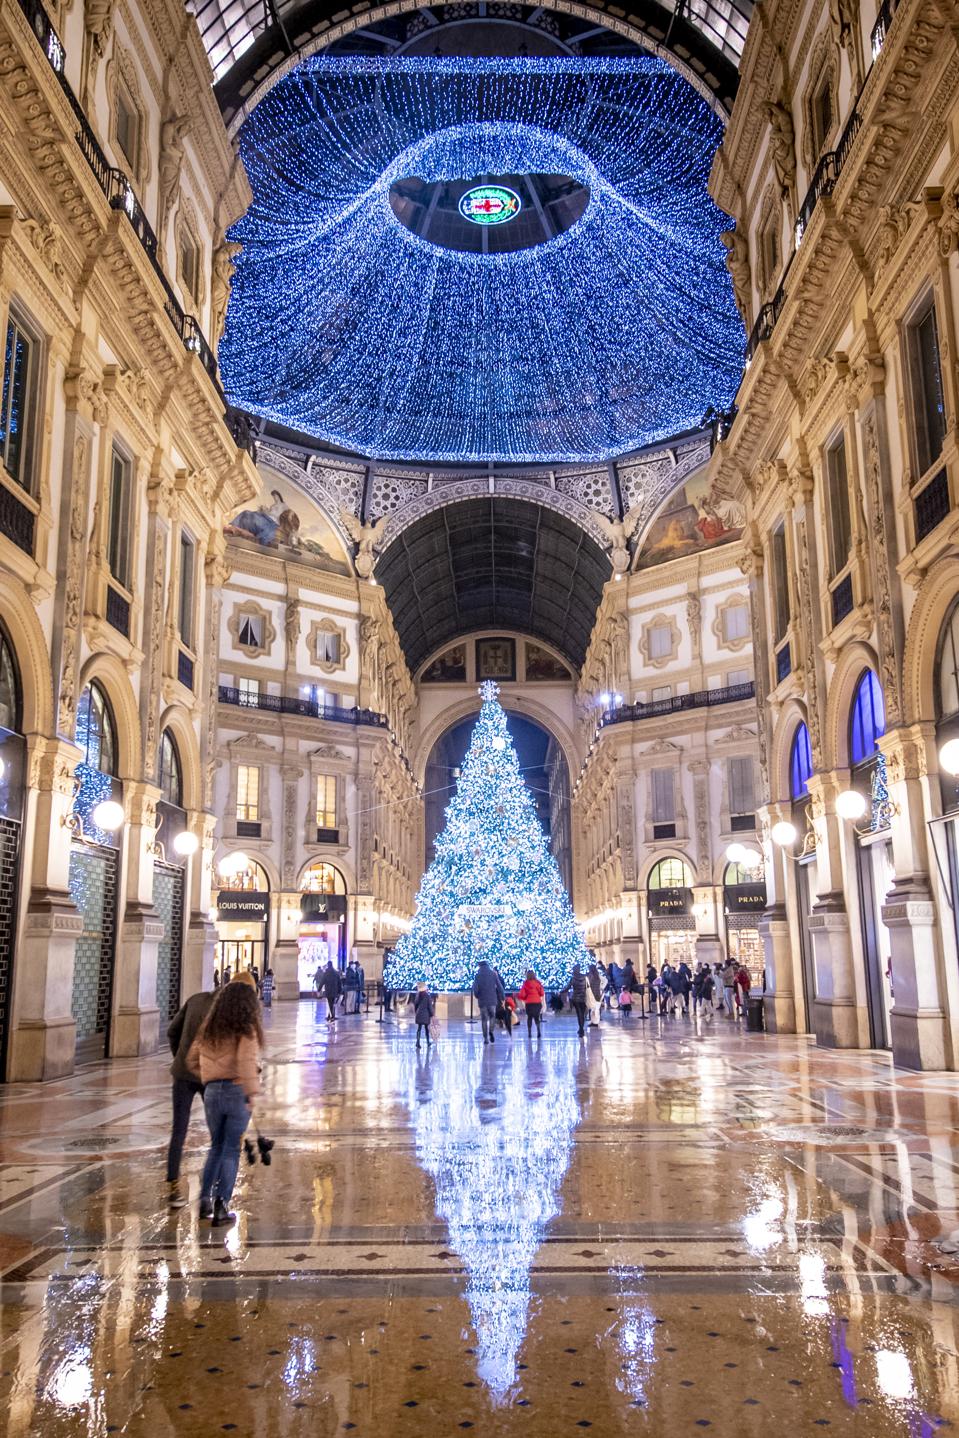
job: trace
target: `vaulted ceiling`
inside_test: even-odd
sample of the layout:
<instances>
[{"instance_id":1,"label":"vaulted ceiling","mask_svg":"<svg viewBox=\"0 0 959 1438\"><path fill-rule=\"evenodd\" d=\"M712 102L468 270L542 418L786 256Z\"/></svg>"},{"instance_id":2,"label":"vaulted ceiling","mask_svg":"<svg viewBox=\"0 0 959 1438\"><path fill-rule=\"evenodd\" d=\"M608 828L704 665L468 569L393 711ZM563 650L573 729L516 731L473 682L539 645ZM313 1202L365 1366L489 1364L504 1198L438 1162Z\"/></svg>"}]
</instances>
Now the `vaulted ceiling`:
<instances>
[{"instance_id":1,"label":"vaulted ceiling","mask_svg":"<svg viewBox=\"0 0 959 1438\"><path fill-rule=\"evenodd\" d=\"M380 557L375 574L382 584L409 666L414 672L430 654L446 642L479 629L514 629L553 644L577 669L581 667L610 566L601 549L570 520L530 502L492 497L443 506L404 530Z\"/></svg>"},{"instance_id":2,"label":"vaulted ceiling","mask_svg":"<svg viewBox=\"0 0 959 1438\"><path fill-rule=\"evenodd\" d=\"M623 33L624 13L613 0L595 0L575 13L534 4L491 7L479 0L450 6L407 5L369 8L368 16L353 18L345 8L331 0L186 0L195 15L214 74L216 94L228 124L244 115L271 79L288 69L290 61L318 50L383 56L405 54L542 55L562 53L580 55L637 53L638 45ZM729 113L735 96L740 60L755 0L634 0L624 21L655 52L670 57Z\"/></svg>"}]
</instances>

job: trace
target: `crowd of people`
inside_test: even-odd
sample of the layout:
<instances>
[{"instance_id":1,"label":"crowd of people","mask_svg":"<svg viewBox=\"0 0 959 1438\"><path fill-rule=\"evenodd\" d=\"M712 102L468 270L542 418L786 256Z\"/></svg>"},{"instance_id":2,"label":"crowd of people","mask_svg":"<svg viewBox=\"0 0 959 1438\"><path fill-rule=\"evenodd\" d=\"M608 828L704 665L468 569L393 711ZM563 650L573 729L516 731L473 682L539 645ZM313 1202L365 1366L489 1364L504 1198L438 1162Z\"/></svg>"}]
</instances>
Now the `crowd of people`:
<instances>
[{"instance_id":1,"label":"crowd of people","mask_svg":"<svg viewBox=\"0 0 959 1438\"><path fill-rule=\"evenodd\" d=\"M636 1000L648 1000L650 1014L712 1017L717 1010L732 1020L745 1017L752 980L747 967L731 959L722 966L699 962L694 972L684 960L673 966L666 962L659 970L651 963L647 966L644 983L638 978L632 962L604 964L594 956L587 968L575 964L567 986L548 995L532 968L515 995L508 990L498 970L481 960L471 991L480 1013L484 1044L495 1042L495 1029L501 1028L511 1035L513 1025L519 1022L518 1004L524 1005L528 1036L542 1033L542 1014L546 1005L559 1014L568 1006L576 1016L579 1036L584 1037L588 1028L599 1026L603 1010L617 1011L628 1021Z\"/></svg>"},{"instance_id":2,"label":"crowd of people","mask_svg":"<svg viewBox=\"0 0 959 1438\"><path fill-rule=\"evenodd\" d=\"M274 988L274 972L268 967L261 980L255 966L232 975L228 966L214 976L213 990L195 994L184 1003L168 1027L172 1055L172 1129L166 1158L170 1207L182 1207L187 1197L180 1181L181 1161L194 1098L201 1096L211 1140L201 1182L200 1217L218 1226L234 1223L235 1215L229 1208L245 1140L249 1162L256 1162L256 1150L244 1137L251 1121L254 1099L259 1092L263 1037L261 1006L270 1007ZM568 1007L576 1017L579 1037L600 1025L603 1011L617 1011L628 1022L635 1000L648 998L650 1014L712 1017L719 1010L729 1019L744 1016L752 982L747 968L729 959L722 967L699 962L694 972L686 962L648 966L642 983L630 961L605 965L592 954L588 966L575 965L565 987L550 993L531 967L515 994L507 988L500 973L486 961L480 962L470 991L478 1009L484 1045L495 1043L498 1030L510 1036L524 1012L528 1037L541 1036L545 1009L561 1014ZM362 966L354 959L341 972L331 960L313 975L315 997L327 999L327 1023L335 1023L338 1004L347 1013L359 1013L367 984ZM416 1047L431 1046L437 1036L436 997L422 981L406 999L416 1027ZM262 1163L268 1163L272 1143L258 1132L257 1145ZM385 1010L400 1007L385 977Z\"/></svg>"}]
</instances>

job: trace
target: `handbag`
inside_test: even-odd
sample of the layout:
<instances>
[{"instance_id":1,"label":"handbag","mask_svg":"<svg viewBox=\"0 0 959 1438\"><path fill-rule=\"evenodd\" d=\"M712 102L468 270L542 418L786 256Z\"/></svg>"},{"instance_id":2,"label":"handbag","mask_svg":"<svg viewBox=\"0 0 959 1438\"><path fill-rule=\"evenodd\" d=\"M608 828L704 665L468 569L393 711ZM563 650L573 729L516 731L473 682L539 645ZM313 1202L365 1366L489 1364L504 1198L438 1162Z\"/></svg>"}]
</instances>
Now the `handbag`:
<instances>
[{"instance_id":1,"label":"handbag","mask_svg":"<svg viewBox=\"0 0 959 1438\"><path fill-rule=\"evenodd\" d=\"M431 1018L429 1025L429 1034L431 1041L435 1041L438 1039L440 1031L440 1027L438 1019L435 1016Z\"/></svg>"}]
</instances>

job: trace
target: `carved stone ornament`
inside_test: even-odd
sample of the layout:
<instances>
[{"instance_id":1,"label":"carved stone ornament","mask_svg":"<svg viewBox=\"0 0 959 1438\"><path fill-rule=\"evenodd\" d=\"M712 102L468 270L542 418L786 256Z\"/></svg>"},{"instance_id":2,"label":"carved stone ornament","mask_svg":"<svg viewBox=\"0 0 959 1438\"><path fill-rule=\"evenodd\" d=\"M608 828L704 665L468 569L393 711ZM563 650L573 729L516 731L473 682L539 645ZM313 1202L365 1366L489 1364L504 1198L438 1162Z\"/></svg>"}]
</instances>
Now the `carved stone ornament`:
<instances>
[{"instance_id":1,"label":"carved stone ornament","mask_svg":"<svg viewBox=\"0 0 959 1438\"><path fill-rule=\"evenodd\" d=\"M941 256L947 257L954 252L959 244L959 198L954 191L943 194L941 202L941 213L938 222L938 245Z\"/></svg>"},{"instance_id":2,"label":"carved stone ornament","mask_svg":"<svg viewBox=\"0 0 959 1438\"><path fill-rule=\"evenodd\" d=\"M881 468L875 411L871 407L863 424L865 471L870 513L870 552L872 559L879 668L888 729L897 728L902 723L901 666L897 658L892 604L890 568L883 503Z\"/></svg>"},{"instance_id":3,"label":"carved stone ornament","mask_svg":"<svg viewBox=\"0 0 959 1438\"><path fill-rule=\"evenodd\" d=\"M57 283L62 284L65 277L63 261L63 232L55 222L29 219L24 222L24 227L33 248L44 262Z\"/></svg>"},{"instance_id":4,"label":"carved stone ornament","mask_svg":"<svg viewBox=\"0 0 959 1438\"><path fill-rule=\"evenodd\" d=\"M341 761L347 760L349 756L338 749L335 745L329 744L319 745L315 750L310 751L310 759L334 760Z\"/></svg>"},{"instance_id":5,"label":"carved stone ornament","mask_svg":"<svg viewBox=\"0 0 959 1438\"><path fill-rule=\"evenodd\" d=\"M258 733L248 732L229 741L226 747L235 754L242 750L252 750L276 752L273 746L264 741Z\"/></svg>"}]
</instances>

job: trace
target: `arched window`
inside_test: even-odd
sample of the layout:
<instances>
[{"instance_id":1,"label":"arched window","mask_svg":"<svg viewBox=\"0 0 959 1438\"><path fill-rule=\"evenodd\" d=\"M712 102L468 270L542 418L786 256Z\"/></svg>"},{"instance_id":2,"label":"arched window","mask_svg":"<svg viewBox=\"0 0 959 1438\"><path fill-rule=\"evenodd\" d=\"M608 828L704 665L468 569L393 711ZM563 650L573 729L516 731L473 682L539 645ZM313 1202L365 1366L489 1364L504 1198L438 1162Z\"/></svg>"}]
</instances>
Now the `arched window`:
<instances>
[{"instance_id":1,"label":"arched window","mask_svg":"<svg viewBox=\"0 0 959 1438\"><path fill-rule=\"evenodd\" d=\"M689 868L682 859L668 858L660 861L655 865L650 874L648 884L648 889L683 888L692 887L693 877Z\"/></svg>"},{"instance_id":2,"label":"arched window","mask_svg":"<svg viewBox=\"0 0 959 1438\"><path fill-rule=\"evenodd\" d=\"M805 722L801 722L797 727L793 740L790 754L789 771L790 798L795 801L808 796L808 784L813 771L809 733Z\"/></svg>"},{"instance_id":3,"label":"arched window","mask_svg":"<svg viewBox=\"0 0 959 1438\"><path fill-rule=\"evenodd\" d=\"M345 882L339 871L333 866L328 863L320 861L313 864L303 875L302 892L307 893L330 894L345 894L346 890Z\"/></svg>"},{"instance_id":4,"label":"arched window","mask_svg":"<svg viewBox=\"0 0 959 1438\"><path fill-rule=\"evenodd\" d=\"M159 784L163 801L175 807L182 808L182 772L178 752L174 738L169 730L164 730L161 736L159 755Z\"/></svg>"},{"instance_id":5,"label":"arched window","mask_svg":"<svg viewBox=\"0 0 959 1438\"><path fill-rule=\"evenodd\" d=\"M109 703L103 691L94 680L84 689L78 705L76 731L76 742L82 753L81 764L92 770L111 775L116 774L116 750L115 727Z\"/></svg>"},{"instance_id":6,"label":"arched window","mask_svg":"<svg viewBox=\"0 0 959 1438\"><path fill-rule=\"evenodd\" d=\"M757 874L755 870L749 870L739 863L731 862L726 865L723 878L724 886L736 886L754 884L757 880Z\"/></svg>"},{"instance_id":7,"label":"arched window","mask_svg":"<svg viewBox=\"0 0 959 1438\"><path fill-rule=\"evenodd\" d=\"M936 674L935 699L937 720L959 716L959 598L954 603L941 629Z\"/></svg>"},{"instance_id":8,"label":"arched window","mask_svg":"<svg viewBox=\"0 0 959 1438\"><path fill-rule=\"evenodd\" d=\"M17 668L12 649L5 634L0 629L0 727L10 731L19 731L21 724L20 691Z\"/></svg>"},{"instance_id":9,"label":"arched window","mask_svg":"<svg viewBox=\"0 0 959 1438\"><path fill-rule=\"evenodd\" d=\"M884 703L881 687L875 673L867 668L860 677L854 694L850 724L850 759L853 766L866 762L878 752L878 741L885 731Z\"/></svg>"}]
</instances>

